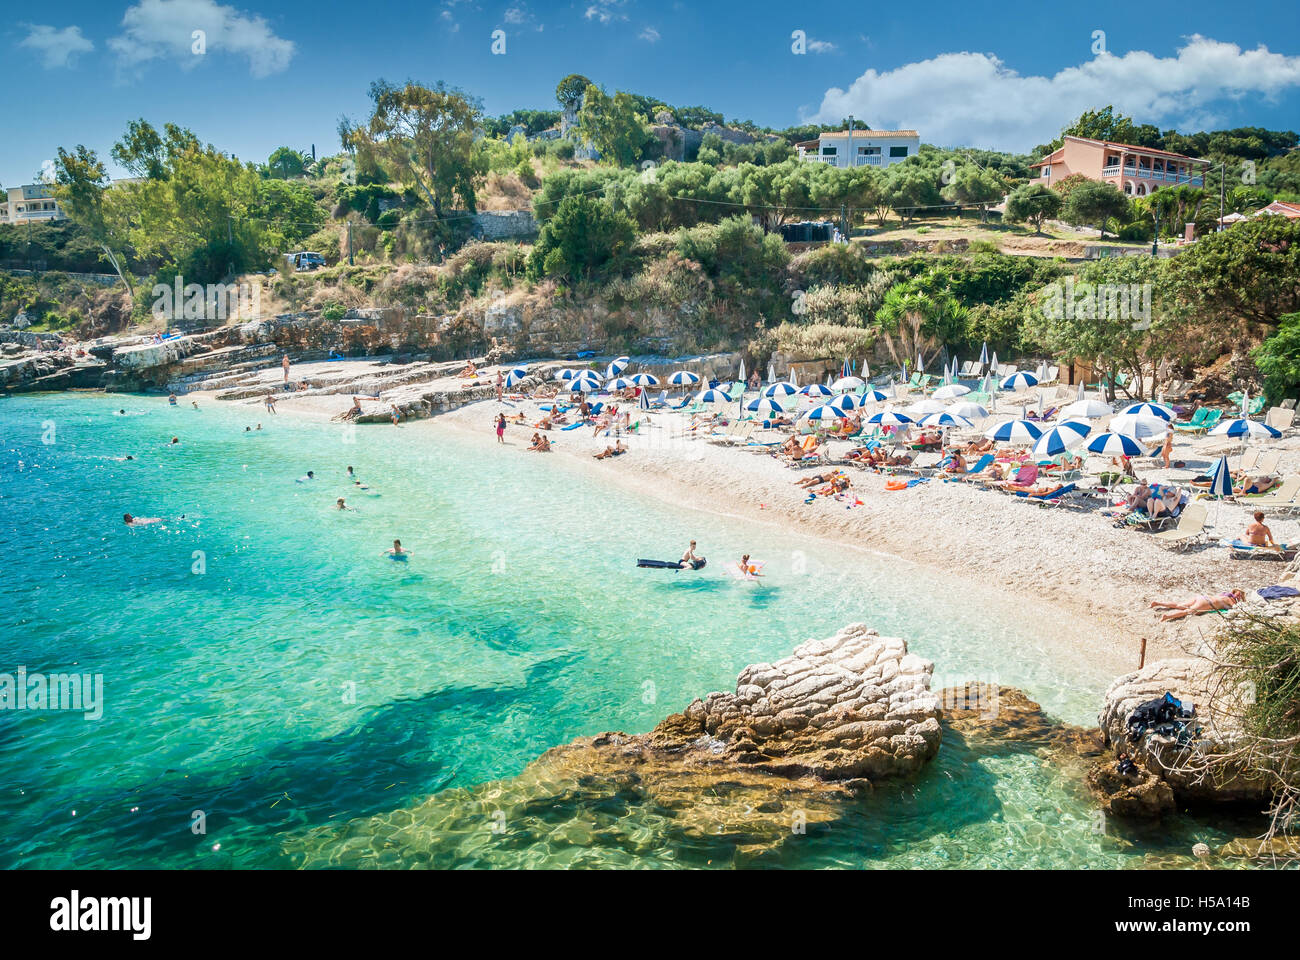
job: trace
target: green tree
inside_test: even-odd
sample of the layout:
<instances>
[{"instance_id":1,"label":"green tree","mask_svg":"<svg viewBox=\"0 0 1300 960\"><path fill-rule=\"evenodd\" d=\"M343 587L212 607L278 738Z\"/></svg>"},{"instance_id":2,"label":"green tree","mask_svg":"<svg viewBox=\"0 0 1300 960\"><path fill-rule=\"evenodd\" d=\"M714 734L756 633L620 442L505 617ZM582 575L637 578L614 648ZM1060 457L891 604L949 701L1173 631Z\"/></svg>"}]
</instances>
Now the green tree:
<instances>
[{"instance_id":1,"label":"green tree","mask_svg":"<svg viewBox=\"0 0 1300 960\"><path fill-rule=\"evenodd\" d=\"M481 116L480 106L465 95L440 83L431 88L410 81L400 88L381 79L372 83L369 93L374 108L367 125L355 129L353 139L362 151L382 161L405 184L425 195L438 218L451 204L459 202L472 213L476 210L476 184L486 174L484 153L475 149L475 137Z\"/></svg>"},{"instance_id":2,"label":"green tree","mask_svg":"<svg viewBox=\"0 0 1300 960\"><path fill-rule=\"evenodd\" d=\"M620 253L634 238L634 226L626 214L616 210L607 202L591 196L569 196L560 203L554 215L541 229L537 243L531 256L534 274L557 275L562 267L563 274L571 278L586 277Z\"/></svg>"},{"instance_id":3,"label":"green tree","mask_svg":"<svg viewBox=\"0 0 1300 960\"><path fill-rule=\"evenodd\" d=\"M577 74L570 74L562 79L557 86L555 94L557 101L564 111L575 109L582 99L588 89L592 84L590 80L584 76Z\"/></svg>"},{"instance_id":4,"label":"green tree","mask_svg":"<svg viewBox=\"0 0 1300 960\"><path fill-rule=\"evenodd\" d=\"M1077 225L1094 224L1100 229L1101 239L1105 240L1107 223L1111 219L1124 219L1129 211L1129 201L1122 191L1108 183L1090 180L1074 187L1062 204L1061 213L1067 222Z\"/></svg>"},{"instance_id":5,"label":"green tree","mask_svg":"<svg viewBox=\"0 0 1300 960\"><path fill-rule=\"evenodd\" d=\"M1006 193L1005 185L1001 178L990 170L986 170L972 164L967 164L957 168L951 182L944 186L940 192L945 201L967 205L979 206L981 222L987 222L987 209L990 204L1000 201Z\"/></svg>"},{"instance_id":6,"label":"green tree","mask_svg":"<svg viewBox=\"0 0 1300 960\"><path fill-rule=\"evenodd\" d=\"M1264 375L1265 391L1271 403L1277 403L1300 387L1300 313L1293 313L1280 316L1276 332L1251 352L1259 371Z\"/></svg>"},{"instance_id":7,"label":"green tree","mask_svg":"<svg viewBox=\"0 0 1300 960\"><path fill-rule=\"evenodd\" d=\"M112 158L135 176L151 179L161 179L165 177L169 166L176 157L200 146L198 139L191 131L171 123L165 123L162 136L146 120L129 121L126 133L111 149Z\"/></svg>"},{"instance_id":8,"label":"green tree","mask_svg":"<svg viewBox=\"0 0 1300 960\"><path fill-rule=\"evenodd\" d=\"M945 293L933 293L919 289L911 282L895 284L886 294L876 314L876 321L886 346L895 364L912 363L919 354L923 362L926 366L938 355L941 344L963 338L967 310Z\"/></svg>"},{"instance_id":9,"label":"green tree","mask_svg":"<svg viewBox=\"0 0 1300 960\"><path fill-rule=\"evenodd\" d=\"M101 249L128 290L132 289L129 275L112 249L116 244L114 234L104 208L104 197L111 184L104 165L93 150L79 144L71 151L58 147L52 192L67 215L88 233L92 239Z\"/></svg>"},{"instance_id":10,"label":"green tree","mask_svg":"<svg viewBox=\"0 0 1300 960\"><path fill-rule=\"evenodd\" d=\"M619 91L611 98L598 87L592 85L587 88L579 115L579 129L588 142L601 153L602 159L619 166L630 166L638 161L652 138L648 130L645 116L638 111L633 96Z\"/></svg>"},{"instance_id":11,"label":"green tree","mask_svg":"<svg viewBox=\"0 0 1300 960\"><path fill-rule=\"evenodd\" d=\"M1005 217L1009 222L1029 222L1034 226L1036 235L1041 235L1043 222L1047 219L1056 216L1061 207L1061 199L1059 195L1041 183L1029 183L1015 189L1007 198Z\"/></svg>"},{"instance_id":12,"label":"green tree","mask_svg":"<svg viewBox=\"0 0 1300 960\"><path fill-rule=\"evenodd\" d=\"M940 182L937 170L925 165L908 161L892 166L886 171L881 188L886 201L905 226L909 224L919 209L939 207L944 202L939 190Z\"/></svg>"},{"instance_id":13,"label":"green tree","mask_svg":"<svg viewBox=\"0 0 1300 960\"><path fill-rule=\"evenodd\" d=\"M281 146L271 153L266 164L267 176L283 179L288 179L303 176L307 159L302 153L287 146Z\"/></svg>"}]
</instances>

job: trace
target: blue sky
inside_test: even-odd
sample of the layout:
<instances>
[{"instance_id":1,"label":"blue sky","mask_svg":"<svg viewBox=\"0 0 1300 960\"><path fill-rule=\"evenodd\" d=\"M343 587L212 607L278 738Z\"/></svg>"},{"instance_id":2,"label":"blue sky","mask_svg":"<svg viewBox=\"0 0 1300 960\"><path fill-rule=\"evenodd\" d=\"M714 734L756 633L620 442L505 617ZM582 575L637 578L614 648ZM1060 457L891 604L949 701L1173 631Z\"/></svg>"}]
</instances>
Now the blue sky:
<instances>
[{"instance_id":1,"label":"blue sky","mask_svg":"<svg viewBox=\"0 0 1300 960\"><path fill-rule=\"evenodd\" d=\"M1300 127L1300 17L1294 0L1261 0L1247 6L1182 0L1167 15L1138 15L1127 5L1022 5L1013 10L931 0L886 4L641 0L356 2L244 0L73 0L12 10L0 30L0 101L7 132L0 149L0 185L30 182L59 147L85 143L105 157L130 118L177 122L241 158L263 160L279 144L335 153L338 115L364 116L372 79L445 81L479 96L487 112L553 107L556 81L570 72L580 72L608 88L638 91L676 105L703 104L728 116L776 126L853 114L875 128L917 128L926 142L1025 150L1049 138L1084 108L1112 103L1141 121L1187 129L1248 125ZM492 31L505 30L505 54L492 54ZM204 30L205 52L193 53L195 29ZM802 31L805 54L793 53L794 31Z\"/></svg>"}]
</instances>

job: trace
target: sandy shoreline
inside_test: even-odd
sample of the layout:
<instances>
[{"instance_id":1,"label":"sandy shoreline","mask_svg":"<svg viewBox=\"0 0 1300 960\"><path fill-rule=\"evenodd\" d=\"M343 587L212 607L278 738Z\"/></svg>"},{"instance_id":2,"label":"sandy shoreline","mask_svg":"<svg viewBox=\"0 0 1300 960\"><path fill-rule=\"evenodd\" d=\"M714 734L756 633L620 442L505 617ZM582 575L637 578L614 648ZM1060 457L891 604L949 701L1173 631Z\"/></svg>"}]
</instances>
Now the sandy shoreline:
<instances>
[{"instance_id":1,"label":"sandy shoreline","mask_svg":"<svg viewBox=\"0 0 1300 960\"><path fill-rule=\"evenodd\" d=\"M557 456L608 481L670 504L910 561L945 578L955 577L1024 606L1024 616L1057 643L1080 644L1117 673L1136 668L1141 637L1148 640L1147 660L1189 654L1222 623L1217 617L1192 618L1175 624L1161 624L1147 606L1152 597L1220 591L1235 586L1249 591L1277 581L1282 563L1234 560L1222 546L1174 554L1140 531L1116 528L1094 510L1043 508L1013 497L937 479L906 491L886 491L884 476L850 468L856 506L821 498L809 503L794 481L819 471L791 469L762 452L683 436L684 415L652 412L650 427L624 438L629 454L600 462L592 456L614 442L612 437L593 438L591 428L550 432L554 453L537 455L526 450L537 414L534 401L503 407L507 414L523 411L528 422L510 426L505 436L526 469L545 469L546 458ZM491 424L499 407L494 400L475 403L431 419L406 423L397 429L437 432L448 429L495 444ZM1187 470L1165 471L1139 466L1139 475L1148 479L1181 481L1205 469L1216 455L1241 448L1216 438L1180 439L1174 457L1187 461ZM295 396L277 395L278 413L327 422L350 406L347 395ZM1213 532L1226 541L1242 534L1252 507L1225 503L1212 514ZM1277 443L1283 450L1282 472L1300 472L1300 440L1293 438ZM1300 542L1300 522L1270 518L1269 523L1280 542ZM237 401L261 412L260 399ZM850 444L834 443L831 454L840 455ZM367 424L366 430L396 429L386 424ZM203 399L201 389L188 397Z\"/></svg>"}]
</instances>

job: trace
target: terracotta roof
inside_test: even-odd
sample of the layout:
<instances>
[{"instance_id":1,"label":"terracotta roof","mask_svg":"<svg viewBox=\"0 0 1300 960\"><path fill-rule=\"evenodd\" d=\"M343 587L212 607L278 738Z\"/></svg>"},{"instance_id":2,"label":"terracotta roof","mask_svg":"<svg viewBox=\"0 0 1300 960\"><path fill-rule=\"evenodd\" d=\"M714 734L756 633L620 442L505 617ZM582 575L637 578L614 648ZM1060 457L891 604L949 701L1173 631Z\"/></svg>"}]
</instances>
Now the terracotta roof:
<instances>
[{"instance_id":1,"label":"terracotta roof","mask_svg":"<svg viewBox=\"0 0 1300 960\"><path fill-rule=\"evenodd\" d=\"M1257 214L1263 214L1282 215L1290 219L1300 218L1300 204L1298 204L1275 200L1266 206L1257 211Z\"/></svg>"},{"instance_id":2,"label":"terracotta roof","mask_svg":"<svg viewBox=\"0 0 1300 960\"><path fill-rule=\"evenodd\" d=\"M1039 161L1030 165L1031 168L1041 166L1045 164L1056 162L1062 158L1063 152L1063 148L1059 148Z\"/></svg>"},{"instance_id":3,"label":"terracotta roof","mask_svg":"<svg viewBox=\"0 0 1300 960\"><path fill-rule=\"evenodd\" d=\"M1195 158L1173 152L1155 148L1145 147L1111 141L1105 141L1068 135L1067 139L1073 139L1091 143L1100 144L1106 147L1130 151L1134 151L1179 159L1195 163L1203 163L1209 166L1208 161L1199 160Z\"/></svg>"}]
</instances>

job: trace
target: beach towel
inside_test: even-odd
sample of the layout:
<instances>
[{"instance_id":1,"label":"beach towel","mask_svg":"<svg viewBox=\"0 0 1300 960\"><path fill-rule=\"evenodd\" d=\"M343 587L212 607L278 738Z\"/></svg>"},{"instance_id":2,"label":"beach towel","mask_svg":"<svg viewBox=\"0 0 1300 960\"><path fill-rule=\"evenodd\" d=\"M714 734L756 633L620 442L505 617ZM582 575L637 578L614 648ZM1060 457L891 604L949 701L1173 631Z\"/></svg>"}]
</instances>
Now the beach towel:
<instances>
[{"instance_id":1,"label":"beach towel","mask_svg":"<svg viewBox=\"0 0 1300 960\"><path fill-rule=\"evenodd\" d=\"M1026 486L1034 484L1038 481L1039 470L1037 464L1027 464L1020 467L1015 476L1011 482L1015 485L1020 486Z\"/></svg>"},{"instance_id":2,"label":"beach towel","mask_svg":"<svg viewBox=\"0 0 1300 960\"><path fill-rule=\"evenodd\" d=\"M1281 599L1300 596L1300 591L1292 587L1275 585L1263 587L1257 590L1258 595L1267 600Z\"/></svg>"}]
</instances>

